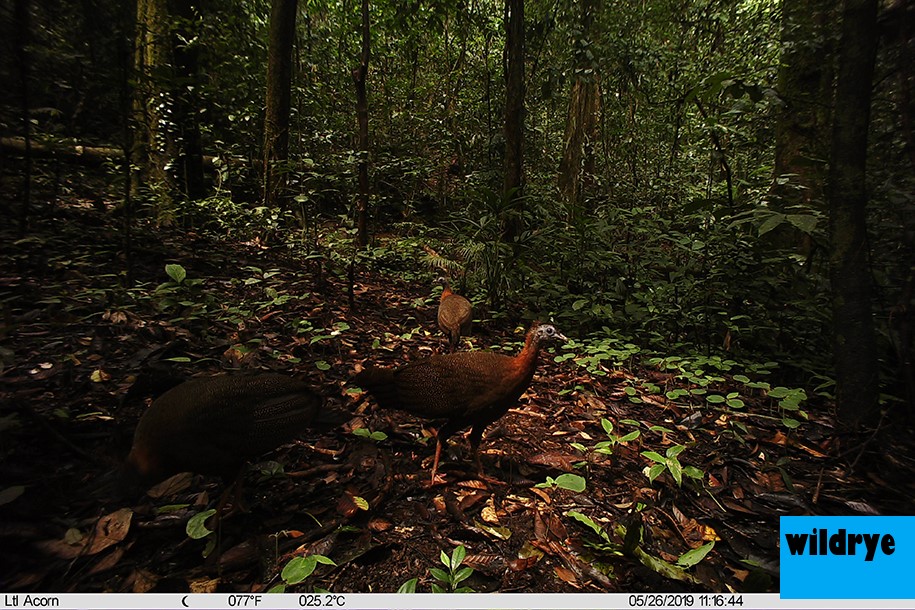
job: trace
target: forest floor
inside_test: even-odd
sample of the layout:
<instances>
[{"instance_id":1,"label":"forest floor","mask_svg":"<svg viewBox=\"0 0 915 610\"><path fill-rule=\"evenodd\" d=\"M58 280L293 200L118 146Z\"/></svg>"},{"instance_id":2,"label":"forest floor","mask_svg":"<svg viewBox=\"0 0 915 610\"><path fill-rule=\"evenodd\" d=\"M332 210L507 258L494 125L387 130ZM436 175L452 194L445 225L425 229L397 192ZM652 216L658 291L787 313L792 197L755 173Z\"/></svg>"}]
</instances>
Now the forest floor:
<instances>
[{"instance_id":1,"label":"forest floor","mask_svg":"<svg viewBox=\"0 0 915 610\"><path fill-rule=\"evenodd\" d=\"M915 485L912 430L887 418L878 429L852 435L838 431L828 405L811 398L809 420L793 431L785 427L771 400L748 391L728 375L709 387L725 394L739 386L745 409L731 410L689 400L692 385L670 370L603 365L601 375L591 374L560 346L542 355L534 380L515 408L488 429L481 447L486 481L475 476L466 436L454 436L442 461L446 484L428 487L434 424L400 412L382 412L346 383L365 362L391 366L442 351L444 343L435 323L436 299L430 283L400 279L392 272L359 271L350 308L347 281L292 258L285 248L218 240L190 231L136 227L131 238L135 288L124 291L121 220L102 202L73 198L37 206L29 234L18 240L9 226L2 228L0 363L0 589L8 591L262 592L282 582L280 572L292 557L316 553L331 558L337 566L322 565L294 591L389 592L418 577L417 591L429 592L441 554L464 544L473 574L461 584L478 591L561 592L588 591L778 591L778 519L781 515L912 514ZM280 370L303 377L332 401L353 411L353 421L332 434L285 445L248 471L243 496L247 511L232 514L208 537L193 540L185 530L189 518L214 504L224 486L217 478L185 477L129 503L92 492L127 455L133 429L146 404L180 377L239 371ZM484 320L474 328L473 349L520 350L524 327ZM701 482L685 476L679 486L668 471L649 483L645 451L664 453L679 444L686 447L677 459L704 472ZM167 263L180 263L192 282L175 291L157 291ZM536 485L573 472L586 479L585 491ZM715 545L701 561L683 571L673 566L681 556L713 541ZM638 439L616 443L601 420L612 422L615 436L640 430ZM385 432L388 438L374 441L352 433L358 429ZM680 401L667 397L675 389L685 390ZM219 549L202 556L215 539Z\"/></svg>"}]
</instances>

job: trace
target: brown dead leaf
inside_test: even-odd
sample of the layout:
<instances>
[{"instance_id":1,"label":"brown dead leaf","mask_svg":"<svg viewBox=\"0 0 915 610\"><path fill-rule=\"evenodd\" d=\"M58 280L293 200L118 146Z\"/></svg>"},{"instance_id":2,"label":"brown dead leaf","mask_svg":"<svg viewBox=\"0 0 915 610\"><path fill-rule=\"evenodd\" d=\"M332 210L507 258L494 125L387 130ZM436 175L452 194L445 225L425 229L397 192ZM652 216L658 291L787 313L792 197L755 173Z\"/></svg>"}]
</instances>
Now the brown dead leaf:
<instances>
[{"instance_id":1,"label":"brown dead leaf","mask_svg":"<svg viewBox=\"0 0 915 610\"><path fill-rule=\"evenodd\" d=\"M788 440L786 436L779 430L777 430L774 435L770 438L766 440L766 442L777 445L783 446L787 444Z\"/></svg>"},{"instance_id":2,"label":"brown dead leaf","mask_svg":"<svg viewBox=\"0 0 915 610\"><path fill-rule=\"evenodd\" d=\"M534 555L524 558L513 559L508 561L508 567L513 571L519 572L527 569L537 563L542 555L542 552L540 556L534 556Z\"/></svg>"},{"instance_id":3,"label":"brown dead leaf","mask_svg":"<svg viewBox=\"0 0 915 610\"><path fill-rule=\"evenodd\" d=\"M551 498L548 492L545 489L533 487L529 490L531 491L542 499L545 503L550 504L551 502Z\"/></svg>"},{"instance_id":4,"label":"brown dead leaf","mask_svg":"<svg viewBox=\"0 0 915 610\"><path fill-rule=\"evenodd\" d=\"M501 555L489 554L475 554L466 556L463 563L472 568L480 571L486 574L497 574L503 572L506 566L506 561Z\"/></svg>"},{"instance_id":5,"label":"brown dead leaf","mask_svg":"<svg viewBox=\"0 0 915 610\"><path fill-rule=\"evenodd\" d=\"M499 524L499 520L497 512L495 508L493 499L490 497L486 504L483 508L481 512L481 516L482 520L488 523L493 524Z\"/></svg>"},{"instance_id":6,"label":"brown dead leaf","mask_svg":"<svg viewBox=\"0 0 915 610\"><path fill-rule=\"evenodd\" d=\"M147 570L141 568L134 571L133 578L132 593L145 593L153 589L158 584L159 576Z\"/></svg>"},{"instance_id":7,"label":"brown dead leaf","mask_svg":"<svg viewBox=\"0 0 915 610\"><path fill-rule=\"evenodd\" d=\"M561 520L552 514L543 515L540 511L534 511L534 533L537 540L545 542L560 541L565 540L568 536L567 531Z\"/></svg>"},{"instance_id":8,"label":"brown dead leaf","mask_svg":"<svg viewBox=\"0 0 915 610\"><path fill-rule=\"evenodd\" d=\"M37 543L38 547L58 557L65 559L73 559L80 556L94 555L124 539L128 533L133 513L130 508L124 508L108 515L101 517L95 525L93 533L76 540L58 540L42 541Z\"/></svg>"},{"instance_id":9,"label":"brown dead leaf","mask_svg":"<svg viewBox=\"0 0 915 610\"><path fill-rule=\"evenodd\" d=\"M465 511L472 507L485 498L489 497L489 493L479 492L473 492L460 497L459 506L462 511Z\"/></svg>"},{"instance_id":10,"label":"brown dead leaf","mask_svg":"<svg viewBox=\"0 0 915 610\"><path fill-rule=\"evenodd\" d=\"M758 473L758 483L772 492L780 492L787 491L781 473L777 471L772 471L764 473L762 472Z\"/></svg>"},{"instance_id":11,"label":"brown dead leaf","mask_svg":"<svg viewBox=\"0 0 915 610\"><path fill-rule=\"evenodd\" d=\"M749 570L744 570L735 568L731 566L726 566L728 570L730 570L734 575L740 582L744 582L749 575Z\"/></svg>"},{"instance_id":12,"label":"brown dead leaf","mask_svg":"<svg viewBox=\"0 0 915 610\"><path fill-rule=\"evenodd\" d=\"M150 498L157 499L171 496L186 490L190 487L194 476L192 473L186 472L177 474L157 484L148 490L147 494Z\"/></svg>"},{"instance_id":13,"label":"brown dead leaf","mask_svg":"<svg viewBox=\"0 0 915 610\"><path fill-rule=\"evenodd\" d=\"M378 517L374 517L368 522L368 527L371 531L378 532L382 532L386 531L392 527L392 523L386 519Z\"/></svg>"},{"instance_id":14,"label":"brown dead leaf","mask_svg":"<svg viewBox=\"0 0 915 610\"><path fill-rule=\"evenodd\" d=\"M88 574L97 574L108 570L116 566L128 549L127 545L115 548L111 553L109 553L104 556L90 568Z\"/></svg>"},{"instance_id":15,"label":"brown dead leaf","mask_svg":"<svg viewBox=\"0 0 915 610\"><path fill-rule=\"evenodd\" d=\"M574 470L573 461L578 461L577 456L561 453L539 453L529 458L528 462L532 464L540 465L558 469L566 472L570 472Z\"/></svg>"},{"instance_id":16,"label":"brown dead leaf","mask_svg":"<svg viewBox=\"0 0 915 610\"><path fill-rule=\"evenodd\" d=\"M355 499L348 491L341 496L337 504L337 511L342 515L346 517L351 517L358 512L360 508Z\"/></svg>"},{"instance_id":17,"label":"brown dead leaf","mask_svg":"<svg viewBox=\"0 0 915 610\"><path fill-rule=\"evenodd\" d=\"M220 582L218 578L214 579L208 579L204 578L204 579L193 580L188 582L190 593L215 593Z\"/></svg>"},{"instance_id":18,"label":"brown dead leaf","mask_svg":"<svg viewBox=\"0 0 915 610\"><path fill-rule=\"evenodd\" d=\"M721 539L714 528L706 525L701 525L700 527L702 540L706 542L711 541L720 541Z\"/></svg>"},{"instance_id":19,"label":"brown dead leaf","mask_svg":"<svg viewBox=\"0 0 915 610\"><path fill-rule=\"evenodd\" d=\"M575 573L568 569L564 567L560 566L555 566L554 569L555 574L562 580L567 583L577 588L579 585L577 581Z\"/></svg>"},{"instance_id":20,"label":"brown dead leaf","mask_svg":"<svg viewBox=\"0 0 915 610\"><path fill-rule=\"evenodd\" d=\"M458 482L458 487L474 489L479 490L488 490L487 484L482 481L475 479Z\"/></svg>"},{"instance_id":21,"label":"brown dead leaf","mask_svg":"<svg viewBox=\"0 0 915 610\"><path fill-rule=\"evenodd\" d=\"M221 569L226 570L238 569L257 562L259 550L253 540L249 539L241 542L219 555L219 564Z\"/></svg>"}]
</instances>

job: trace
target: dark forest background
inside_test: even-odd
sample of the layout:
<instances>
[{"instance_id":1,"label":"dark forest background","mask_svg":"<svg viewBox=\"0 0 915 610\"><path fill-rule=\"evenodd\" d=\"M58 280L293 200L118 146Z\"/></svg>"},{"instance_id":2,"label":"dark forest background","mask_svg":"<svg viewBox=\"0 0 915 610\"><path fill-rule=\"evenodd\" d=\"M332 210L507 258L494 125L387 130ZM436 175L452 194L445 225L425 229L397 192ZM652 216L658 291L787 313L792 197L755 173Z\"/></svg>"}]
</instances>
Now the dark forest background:
<instances>
[{"instance_id":1,"label":"dark forest background","mask_svg":"<svg viewBox=\"0 0 915 610\"><path fill-rule=\"evenodd\" d=\"M554 356L593 378L612 376L613 367L646 367L672 376L680 385L645 385L663 404L742 411L749 396L765 401L780 431L803 440L811 413L834 417L839 431L912 423L915 390L915 4L907 0L649 0L626 4L585 0L271 0L79 0L0 0L0 213L7 228L3 342L0 362L9 373L23 360L16 333L32 308L13 290L36 260L66 275L74 261L41 253L47 239L36 229L62 206L85 206L110 226L92 245L112 254L108 265L78 271L93 277L94 288L79 294L79 317L151 310L195 334L203 321L236 329L239 354L260 348L243 330L266 307L280 309L299 296L290 285L269 285L270 272L239 263L221 267L246 287L267 287L249 303L225 306L218 285L192 268L193 248L176 248L153 281L141 272L146 236L197 236L277 254L307 274L314 295L335 284L357 311L362 285L386 276L425 293L440 274L474 302L478 328L499 332L531 319L549 319L572 340L572 353ZM359 329L318 318L292 321L281 331L311 344ZM374 322L409 340L413 321L378 311ZM356 360L341 353L320 359L318 369ZM622 399L640 404L633 382Z\"/></svg>"}]
</instances>

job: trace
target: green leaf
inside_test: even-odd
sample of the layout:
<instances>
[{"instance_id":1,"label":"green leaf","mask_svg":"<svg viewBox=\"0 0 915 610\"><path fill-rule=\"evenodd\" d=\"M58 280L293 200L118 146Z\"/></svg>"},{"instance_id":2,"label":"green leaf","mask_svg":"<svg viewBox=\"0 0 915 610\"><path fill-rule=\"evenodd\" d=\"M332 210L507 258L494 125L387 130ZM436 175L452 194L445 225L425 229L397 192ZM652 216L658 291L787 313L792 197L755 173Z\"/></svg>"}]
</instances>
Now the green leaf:
<instances>
[{"instance_id":1,"label":"green leaf","mask_svg":"<svg viewBox=\"0 0 915 610\"><path fill-rule=\"evenodd\" d=\"M714 547L716 542L712 541L696 549L692 549L680 556L677 562L677 565L687 568L691 567L701 562Z\"/></svg>"},{"instance_id":2,"label":"green leaf","mask_svg":"<svg viewBox=\"0 0 915 610\"><path fill-rule=\"evenodd\" d=\"M450 583L450 574L439 568L429 568L430 574L437 580L444 583Z\"/></svg>"},{"instance_id":3,"label":"green leaf","mask_svg":"<svg viewBox=\"0 0 915 610\"><path fill-rule=\"evenodd\" d=\"M652 451L643 451L642 455L662 465L666 463L666 457L662 456L656 452Z\"/></svg>"},{"instance_id":4,"label":"green leaf","mask_svg":"<svg viewBox=\"0 0 915 610\"><path fill-rule=\"evenodd\" d=\"M632 441L636 439L640 436L640 430L635 430L619 438L617 441L623 443Z\"/></svg>"},{"instance_id":5,"label":"green leaf","mask_svg":"<svg viewBox=\"0 0 915 610\"><path fill-rule=\"evenodd\" d=\"M381 431L375 431L368 437L375 441L383 441L388 438L387 434Z\"/></svg>"},{"instance_id":6,"label":"green leaf","mask_svg":"<svg viewBox=\"0 0 915 610\"><path fill-rule=\"evenodd\" d=\"M174 282L179 284L183 282L187 274L185 269L181 265L177 264L168 264L164 267L167 274Z\"/></svg>"},{"instance_id":7,"label":"green leaf","mask_svg":"<svg viewBox=\"0 0 915 610\"><path fill-rule=\"evenodd\" d=\"M210 509L195 515L189 519L186 525L186 534L192 539L201 539L213 533L213 530L211 530L206 527L205 522L209 517L216 513L216 509Z\"/></svg>"},{"instance_id":8,"label":"green leaf","mask_svg":"<svg viewBox=\"0 0 915 610\"><path fill-rule=\"evenodd\" d=\"M660 463L658 464L654 464L649 470L648 478L651 483L667 469L666 465Z\"/></svg>"},{"instance_id":9,"label":"green leaf","mask_svg":"<svg viewBox=\"0 0 915 610\"><path fill-rule=\"evenodd\" d=\"M636 420L630 419L623 419L619 421L619 423L633 426L638 427L642 424Z\"/></svg>"},{"instance_id":10,"label":"green leaf","mask_svg":"<svg viewBox=\"0 0 915 610\"><path fill-rule=\"evenodd\" d=\"M473 568L467 567L463 567L454 574L452 582L453 585L456 585L470 577L474 572Z\"/></svg>"},{"instance_id":11,"label":"green leaf","mask_svg":"<svg viewBox=\"0 0 915 610\"><path fill-rule=\"evenodd\" d=\"M801 231L809 235L812 234L816 227L818 221L816 217L811 215L795 214L790 214L786 216L787 221Z\"/></svg>"},{"instance_id":12,"label":"green leaf","mask_svg":"<svg viewBox=\"0 0 915 610\"><path fill-rule=\"evenodd\" d=\"M283 569L281 573L281 577L288 585L297 584L303 581L313 573L317 562L314 555L305 557L299 556L289 561Z\"/></svg>"},{"instance_id":13,"label":"green leaf","mask_svg":"<svg viewBox=\"0 0 915 610\"><path fill-rule=\"evenodd\" d=\"M758 236L761 237L765 234L773 230L785 222L786 218L784 214L776 213L768 217L760 226L758 232Z\"/></svg>"},{"instance_id":14,"label":"green leaf","mask_svg":"<svg viewBox=\"0 0 915 610\"><path fill-rule=\"evenodd\" d=\"M649 427L649 431L664 433L673 433L673 430L670 429L663 426L657 425L653 425Z\"/></svg>"},{"instance_id":15,"label":"green leaf","mask_svg":"<svg viewBox=\"0 0 915 610\"><path fill-rule=\"evenodd\" d=\"M329 370L332 366L325 361L321 360L315 363L316 368L323 371Z\"/></svg>"},{"instance_id":16,"label":"green leaf","mask_svg":"<svg viewBox=\"0 0 915 610\"><path fill-rule=\"evenodd\" d=\"M363 510L369 510L369 505L368 501L363 498L359 496L353 496L353 501L355 505L359 508Z\"/></svg>"},{"instance_id":17,"label":"green leaf","mask_svg":"<svg viewBox=\"0 0 915 610\"><path fill-rule=\"evenodd\" d=\"M557 477L555 481L558 487L575 492L581 492L585 490L586 486L586 482L584 478L578 475L567 473Z\"/></svg>"},{"instance_id":18,"label":"green leaf","mask_svg":"<svg viewBox=\"0 0 915 610\"><path fill-rule=\"evenodd\" d=\"M15 500L23 494L26 486L18 485L9 487L0 492L0 505L7 504Z\"/></svg>"},{"instance_id":19,"label":"green leaf","mask_svg":"<svg viewBox=\"0 0 915 610\"><path fill-rule=\"evenodd\" d=\"M446 591L441 587L434 583L431 583L431 589L433 593L445 593Z\"/></svg>"},{"instance_id":20,"label":"green leaf","mask_svg":"<svg viewBox=\"0 0 915 610\"><path fill-rule=\"evenodd\" d=\"M317 562L322 564L331 566L336 567L337 565L333 560L328 557L318 554L314 555L311 555L311 557L314 557Z\"/></svg>"},{"instance_id":21,"label":"green leaf","mask_svg":"<svg viewBox=\"0 0 915 610\"><path fill-rule=\"evenodd\" d=\"M573 312L574 311L578 311L582 309L588 302L587 299L579 299L575 301L574 301L572 305Z\"/></svg>"},{"instance_id":22,"label":"green leaf","mask_svg":"<svg viewBox=\"0 0 915 610\"><path fill-rule=\"evenodd\" d=\"M606 434L611 434L614 428L613 424L607 418L601 418L601 425Z\"/></svg>"},{"instance_id":23,"label":"green leaf","mask_svg":"<svg viewBox=\"0 0 915 610\"><path fill-rule=\"evenodd\" d=\"M546 481L542 483L535 484L534 487L539 488L550 488L555 486L555 479L549 476L548 475Z\"/></svg>"},{"instance_id":24,"label":"green leaf","mask_svg":"<svg viewBox=\"0 0 915 610\"><path fill-rule=\"evenodd\" d=\"M745 384L750 382L749 378L743 375L734 375L733 378L734 380Z\"/></svg>"},{"instance_id":25,"label":"green leaf","mask_svg":"<svg viewBox=\"0 0 915 610\"><path fill-rule=\"evenodd\" d=\"M678 456L681 452L687 448L683 445L675 445L670 447L666 451L666 457L670 458L674 458Z\"/></svg>"},{"instance_id":26,"label":"green leaf","mask_svg":"<svg viewBox=\"0 0 915 610\"><path fill-rule=\"evenodd\" d=\"M683 473L687 476L694 479L699 480L703 479L705 473L701 470L693 466L685 466L683 469Z\"/></svg>"},{"instance_id":27,"label":"green leaf","mask_svg":"<svg viewBox=\"0 0 915 610\"><path fill-rule=\"evenodd\" d=\"M399 594L408 594L415 593L418 582L418 578L413 578L403 583L399 588L397 592Z\"/></svg>"},{"instance_id":28,"label":"green leaf","mask_svg":"<svg viewBox=\"0 0 915 610\"><path fill-rule=\"evenodd\" d=\"M440 562L447 567L450 568L450 557L446 554L444 550L440 551Z\"/></svg>"},{"instance_id":29,"label":"green leaf","mask_svg":"<svg viewBox=\"0 0 915 610\"><path fill-rule=\"evenodd\" d=\"M460 545L454 549L451 556L450 565L452 572L458 568L462 563L466 555L466 548L462 545Z\"/></svg>"},{"instance_id":30,"label":"green leaf","mask_svg":"<svg viewBox=\"0 0 915 610\"><path fill-rule=\"evenodd\" d=\"M768 391L768 395L770 398L779 399L787 397L790 393L790 391L787 387L779 386Z\"/></svg>"},{"instance_id":31,"label":"green leaf","mask_svg":"<svg viewBox=\"0 0 915 610\"><path fill-rule=\"evenodd\" d=\"M781 420L783 424L790 429L795 429L800 426L801 422L795 419L786 417Z\"/></svg>"},{"instance_id":32,"label":"green leaf","mask_svg":"<svg viewBox=\"0 0 915 610\"><path fill-rule=\"evenodd\" d=\"M270 588L267 592L268 594L273 593L285 593L286 589L285 583L280 583Z\"/></svg>"},{"instance_id":33,"label":"green leaf","mask_svg":"<svg viewBox=\"0 0 915 610\"><path fill-rule=\"evenodd\" d=\"M601 526L585 515L577 511L572 510L565 512L566 516L573 518L589 528L596 534L604 540L609 542L609 535L605 532Z\"/></svg>"},{"instance_id":34,"label":"green leaf","mask_svg":"<svg viewBox=\"0 0 915 610\"><path fill-rule=\"evenodd\" d=\"M669 459L667 462L667 467L674 479L677 485L681 487L682 481L682 467L679 462L675 459Z\"/></svg>"},{"instance_id":35,"label":"green leaf","mask_svg":"<svg viewBox=\"0 0 915 610\"><path fill-rule=\"evenodd\" d=\"M730 407L735 409L739 409L744 407L745 405L744 401L738 398L737 398L727 400L726 404Z\"/></svg>"},{"instance_id":36,"label":"green leaf","mask_svg":"<svg viewBox=\"0 0 915 610\"><path fill-rule=\"evenodd\" d=\"M713 394L706 397L707 402L712 404L716 404L723 403L726 401L725 397L715 394Z\"/></svg>"}]
</instances>

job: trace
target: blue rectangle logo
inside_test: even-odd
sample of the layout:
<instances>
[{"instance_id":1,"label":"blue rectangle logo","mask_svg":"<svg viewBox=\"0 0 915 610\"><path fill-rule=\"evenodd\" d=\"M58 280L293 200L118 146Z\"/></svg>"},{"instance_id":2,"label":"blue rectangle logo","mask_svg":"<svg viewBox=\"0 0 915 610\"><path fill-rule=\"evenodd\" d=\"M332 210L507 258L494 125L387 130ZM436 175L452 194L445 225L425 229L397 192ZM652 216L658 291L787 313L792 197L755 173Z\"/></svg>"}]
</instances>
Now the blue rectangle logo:
<instances>
[{"instance_id":1,"label":"blue rectangle logo","mask_svg":"<svg viewBox=\"0 0 915 610\"><path fill-rule=\"evenodd\" d=\"M912 574L915 563L915 517L858 516L854 517L780 516L780 597L791 599L915 599L915 578Z\"/></svg>"}]
</instances>

